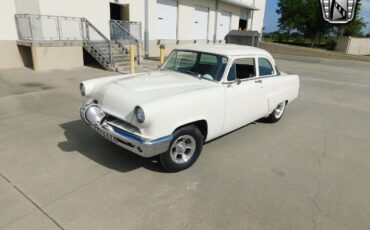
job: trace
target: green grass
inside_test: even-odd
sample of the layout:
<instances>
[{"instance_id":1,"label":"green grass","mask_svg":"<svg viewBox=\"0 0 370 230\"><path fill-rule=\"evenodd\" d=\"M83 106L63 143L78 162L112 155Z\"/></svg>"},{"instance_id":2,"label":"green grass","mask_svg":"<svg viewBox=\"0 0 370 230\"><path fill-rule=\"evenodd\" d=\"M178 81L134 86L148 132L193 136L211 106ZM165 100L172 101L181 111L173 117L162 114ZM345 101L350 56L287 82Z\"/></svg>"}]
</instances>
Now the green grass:
<instances>
[{"instance_id":1,"label":"green grass","mask_svg":"<svg viewBox=\"0 0 370 230\"><path fill-rule=\"evenodd\" d=\"M332 38L323 38L320 43L316 42L312 45L309 39L306 39L302 37L294 38L290 38L288 41L284 38L281 40L275 37L263 37L263 39L262 40L266 42L273 42L277 43L286 44L304 47L309 47L323 49L328 50L332 50L334 49L334 45L332 42Z\"/></svg>"}]
</instances>

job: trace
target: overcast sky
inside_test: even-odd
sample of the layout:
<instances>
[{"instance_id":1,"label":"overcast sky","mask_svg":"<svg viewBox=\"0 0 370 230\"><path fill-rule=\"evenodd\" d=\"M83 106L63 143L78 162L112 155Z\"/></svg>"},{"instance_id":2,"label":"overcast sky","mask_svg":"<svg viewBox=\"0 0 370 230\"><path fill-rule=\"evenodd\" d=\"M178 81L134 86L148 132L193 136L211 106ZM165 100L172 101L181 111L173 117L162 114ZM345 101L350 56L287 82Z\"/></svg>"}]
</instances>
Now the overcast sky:
<instances>
[{"instance_id":1,"label":"overcast sky","mask_svg":"<svg viewBox=\"0 0 370 230\"><path fill-rule=\"evenodd\" d=\"M266 0L266 7L265 16L264 20L265 32L270 32L275 31L278 29L277 25L277 21L279 17L280 16L276 13L277 5L277 0ZM368 24L364 31L366 33L370 32L370 0L363 0L361 1L362 5L360 14L361 18L362 16Z\"/></svg>"}]
</instances>

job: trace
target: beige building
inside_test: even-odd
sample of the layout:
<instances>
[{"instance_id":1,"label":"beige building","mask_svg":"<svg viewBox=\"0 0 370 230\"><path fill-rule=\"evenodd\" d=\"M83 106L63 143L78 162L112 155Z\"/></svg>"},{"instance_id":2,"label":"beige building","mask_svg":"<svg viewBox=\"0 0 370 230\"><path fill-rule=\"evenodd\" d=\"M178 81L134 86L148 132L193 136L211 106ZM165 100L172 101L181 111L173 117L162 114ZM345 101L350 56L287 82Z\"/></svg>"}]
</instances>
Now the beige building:
<instances>
[{"instance_id":1,"label":"beige building","mask_svg":"<svg viewBox=\"0 0 370 230\"><path fill-rule=\"evenodd\" d=\"M342 36L344 37L339 37L337 40L337 45L335 49L335 51L342 52L347 54L358 55L370 55L370 38L362 38L347 36Z\"/></svg>"},{"instance_id":2,"label":"beige building","mask_svg":"<svg viewBox=\"0 0 370 230\"><path fill-rule=\"evenodd\" d=\"M27 65L39 70L82 66L87 52L107 69L116 70L120 67L122 58L118 53L125 53L125 44L123 40L131 39L131 43L137 41L141 56L159 56L159 45L165 44L167 53L178 44L189 43L222 43L230 30L255 30L261 32L263 25L263 21L265 6L265 0L77 0L3 0L0 10L0 17L2 32L0 36L0 48L2 52L0 59L0 68L11 68Z\"/></svg>"}]
</instances>

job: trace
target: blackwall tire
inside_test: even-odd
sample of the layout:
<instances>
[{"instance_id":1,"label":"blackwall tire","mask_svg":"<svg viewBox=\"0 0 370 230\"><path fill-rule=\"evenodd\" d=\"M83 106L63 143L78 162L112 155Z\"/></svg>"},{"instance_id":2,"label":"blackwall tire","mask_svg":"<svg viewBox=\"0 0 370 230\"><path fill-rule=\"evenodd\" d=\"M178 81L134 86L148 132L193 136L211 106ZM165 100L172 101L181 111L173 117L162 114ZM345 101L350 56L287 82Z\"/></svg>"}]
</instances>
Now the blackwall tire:
<instances>
[{"instance_id":1,"label":"blackwall tire","mask_svg":"<svg viewBox=\"0 0 370 230\"><path fill-rule=\"evenodd\" d=\"M168 151L160 155L160 161L162 166L166 171L171 172L177 172L188 168L193 165L198 158L202 150L204 138L201 132L196 126L191 125L180 128L174 132L173 138L169 146Z\"/></svg>"}]
</instances>

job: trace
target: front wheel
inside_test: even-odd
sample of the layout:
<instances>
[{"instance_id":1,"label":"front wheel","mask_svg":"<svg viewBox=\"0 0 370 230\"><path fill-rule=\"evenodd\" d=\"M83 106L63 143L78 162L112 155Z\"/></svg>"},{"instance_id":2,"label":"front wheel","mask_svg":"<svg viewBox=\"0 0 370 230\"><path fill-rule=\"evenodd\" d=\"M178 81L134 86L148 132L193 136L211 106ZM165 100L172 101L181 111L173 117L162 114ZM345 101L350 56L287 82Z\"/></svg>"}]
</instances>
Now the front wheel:
<instances>
[{"instance_id":1,"label":"front wheel","mask_svg":"<svg viewBox=\"0 0 370 230\"><path fill-rule=\"evenodd\" d=\"M160 155L160 160L161 164L166 171L171 172L175 172L183 170L190 167L198 158L202 150L203 142L204 137L200 131L196 126L186 126L175 131L171 142L168 151Z\"/></svg>"},{"instance_id":2,"label":"front wheel","mask_svg":"<svg viewBox=\"0 0 370 230\"><path fill-rule=\"evenodd\" d=\"M283 115L283 114L285 110L286 104L285 100L284 102L279 103L270 115L267 117L267 121L271 123L274 123L280 120Z\"/></svg>"}]
</instances>

